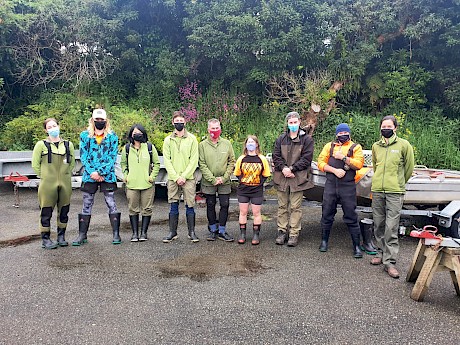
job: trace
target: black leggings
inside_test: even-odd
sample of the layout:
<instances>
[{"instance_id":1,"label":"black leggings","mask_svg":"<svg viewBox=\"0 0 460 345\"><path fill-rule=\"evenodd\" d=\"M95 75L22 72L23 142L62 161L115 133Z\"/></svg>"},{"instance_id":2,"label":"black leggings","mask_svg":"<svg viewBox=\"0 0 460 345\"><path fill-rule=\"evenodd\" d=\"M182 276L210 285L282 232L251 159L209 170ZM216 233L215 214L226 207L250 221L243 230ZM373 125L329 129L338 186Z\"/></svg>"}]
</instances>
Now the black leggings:
<instances>
[{"instance_id":1,"label":"black leggings","mask_svg":"<svg viewBox=\"0 0 460 345\"><path fill-rule=\"evenodd\" d=\"M228 217L229 204L230 194L218 194L220 207L219 216L219 220L218 225L225 226L227 221ZM205 194L207 207L207 217L209 225L217 224L216 207L216 199L217 199L215 194Z\"/></svg>"}]
</instances>

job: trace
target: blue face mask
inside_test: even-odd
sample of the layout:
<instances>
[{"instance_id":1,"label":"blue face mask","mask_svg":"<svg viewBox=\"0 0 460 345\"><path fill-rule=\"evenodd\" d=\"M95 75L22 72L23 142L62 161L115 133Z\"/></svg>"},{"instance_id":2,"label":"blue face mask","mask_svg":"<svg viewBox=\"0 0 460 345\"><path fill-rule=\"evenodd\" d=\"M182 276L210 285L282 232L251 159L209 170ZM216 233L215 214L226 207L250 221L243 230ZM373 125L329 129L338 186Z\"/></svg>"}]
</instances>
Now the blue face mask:
<instances>
[{"instance_id":1,"label":"blue face mask","mask_svg":"<svg viewBox=\"0 0 460 345\"><path fill-rule=\"evenodd\" d=\"M255 151L256 149L256 144L254 143L247 143L246 145L246 149L249 151Z\"/></svg>"},{"instance_id":2,"label":"blue face mask","mask_svg":"<svg viewBox=\"0 0 460 345\"><path fill-rule=\"evenodd\" d=\"M59 136L60 132L59 128L53 128L55 129L48 130L48 134L53 138L57 138Z\"/></svg>"},{"instance_id":3,"label":"blue face mask","mask_svg":"<svg viewBox=\"0 0 460 345\"><path fill-rule=\"evenodd\" d=\"M292 132L297 132L299 129L299 125L288 125L289 130Z\"/></svg>"}]
</instances>

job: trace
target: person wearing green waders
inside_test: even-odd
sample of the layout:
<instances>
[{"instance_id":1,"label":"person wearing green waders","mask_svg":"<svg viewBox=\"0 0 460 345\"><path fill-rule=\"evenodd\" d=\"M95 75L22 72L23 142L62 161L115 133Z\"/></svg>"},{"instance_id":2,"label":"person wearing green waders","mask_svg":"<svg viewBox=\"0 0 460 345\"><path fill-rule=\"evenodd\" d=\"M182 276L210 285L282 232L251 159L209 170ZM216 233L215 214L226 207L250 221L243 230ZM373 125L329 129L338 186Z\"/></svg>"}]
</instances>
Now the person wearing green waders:
<instances>
[{"instance_id":1,"label":"person wearing green waders","mask_svg":"<svg viewBox=\"0 0 460 345\"><path fill-rule=\"evenodd\" d=\"M72 190L71 181L72 171L75 166L74 147L72 142L60 139L60 128L56 119L49 118L44 121L44 128L48 135L46 139L38 141L34 148L32 158L32 167L40 180L38 191L38 196L40 208L40 219L39 224L42 240L42 247L46 249L54 249L60 246L67 246L68 242L65 239L65 233L68 221L68 215ZM54 207L57 207L57 242L51 241L50 236L51 220Z\"/></svg>"}]
</instances>

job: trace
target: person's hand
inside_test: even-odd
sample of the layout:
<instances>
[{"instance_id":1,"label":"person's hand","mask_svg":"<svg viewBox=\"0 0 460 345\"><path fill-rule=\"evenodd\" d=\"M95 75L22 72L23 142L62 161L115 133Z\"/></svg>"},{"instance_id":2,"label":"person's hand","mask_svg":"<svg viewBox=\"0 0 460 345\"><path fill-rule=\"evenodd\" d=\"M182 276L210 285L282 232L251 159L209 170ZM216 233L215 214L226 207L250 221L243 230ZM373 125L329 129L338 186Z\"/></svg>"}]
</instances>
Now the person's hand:
<instances>
[{"instance_id":1,"label":"person's hand","mask_svg":"<svg viewBox=\"0 0 460 345\"><path fill-rule=\"evenodd\" d=\"M153 183L153 178L151 177L149 177L148 180L149 183Z\"/></svg>"},{"instance_id":2,"label":"person's hand","mask_svg":"<svg viewBox=\"0 0 460 345\"><path fill-rule=\"evenodd\" d=\"M186 181L183 177L179 177L176 181L176 182L179 186L183 186L184 185Z\"/></svg>"},{"instance_id":3,"label":"person's hand","mask_svg":"<svg viewBox=\"0 0 460 345\"><path fill-rule=\"evenodd\" d=\"M346 172L344 171L346 170L340 169L335 169L334 172L335 176L339 178L340 178L344 177Z\"/></svg>"},{"instance_id":4,"label":"person's hand","mask_svg":"<svg viewBox=\"0 0 460 345\"><path fill-rule=\"evenodd\" d=\"M99 175L100 176L98 180L96 181L99 182L104 182L105 180L105 178L104 177Z\"/></svg>"},{"instance_id":5,"label":"person's hand","mask_svg":"<svg viewBox=\"0 0 460 345\"><path fill-rule=\"evenodd\" d=\"M285 177L287 178L295 178L295 175L292 171L290 174Z\"/></svg>"},{"instance_id":6,"label":"person's hand","mask_svg":"<svg viewBox=\"0 0 460 345\"><path fill-rule=\"evenodd\" d=\"M333 155L334 158L340 160L341 160L346 156L340 151L336 151Z\"/></svg>"},{"instance_id":7,"label":"person's hand","mask_svg":"<svg viewBox=\"0 0 460 345\"><path fill-rule=\"evenodd\" d=\"M223 178L221 177L217 177L216 180L215 185L219 185L223 184Z\"/></svg>"},{"instance_id":8,"label":"person's hand","mask_svg":"<svg viewBox=\"0 0 460 345\"><path fill-rule=\"evenodd\" d=\"M99 180L101 176L99 174L96 170L95 172L94 172L90 174L90 178L98 182L100 182Z\"/></svg>"},{"instance_id":9,"label":"person's hand","mask_svg":"<svg viewBox=\"0 0 460 345\"><path fill-rule=\"evenodd\" d=\"M288 178L291 174L292 176L292 172L290 168L286 167L284 167L282 171L283 175Z\"/></svg>"}]
</instances>

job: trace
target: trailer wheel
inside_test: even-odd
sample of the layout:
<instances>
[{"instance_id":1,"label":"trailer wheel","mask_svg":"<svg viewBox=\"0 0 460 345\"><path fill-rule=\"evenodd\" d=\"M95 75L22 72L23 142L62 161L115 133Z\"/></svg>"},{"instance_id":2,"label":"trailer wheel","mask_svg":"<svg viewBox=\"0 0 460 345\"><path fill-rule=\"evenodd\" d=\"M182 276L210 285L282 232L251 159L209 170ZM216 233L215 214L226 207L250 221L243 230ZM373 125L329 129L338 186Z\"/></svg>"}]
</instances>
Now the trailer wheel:
<instances>
[{"instance_id":1,"label":"trailer wheel","mask_svg":"<svg viewBox=\"0 0 460 345\"><path fill-rule=\"evenodd\" d=\"M450 230L450 235L454 238L460 238L460 211L453 216L452 222Z\"/></svg>"}]
</instances>

